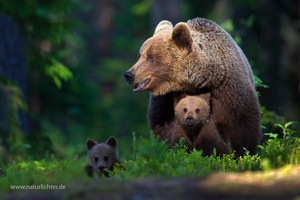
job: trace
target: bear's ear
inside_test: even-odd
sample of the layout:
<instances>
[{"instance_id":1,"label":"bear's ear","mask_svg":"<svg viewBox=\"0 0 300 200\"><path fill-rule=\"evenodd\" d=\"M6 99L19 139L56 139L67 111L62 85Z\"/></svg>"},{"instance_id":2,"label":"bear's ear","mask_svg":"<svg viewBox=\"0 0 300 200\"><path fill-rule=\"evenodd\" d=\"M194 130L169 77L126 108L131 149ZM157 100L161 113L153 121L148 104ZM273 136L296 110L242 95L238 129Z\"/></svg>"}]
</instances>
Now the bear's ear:
<instances>
[{"instance_id":1,"label":"bear's ear","mask_svg":"<svg viewBox=\"0 0 300 200\"><path fill-rule=\"evenodd\" d=\"M90 139L89 138L86 142L86 146L89 151L93 146L94 146L98 143L97 142Z\"/></svg>"},{"instance_id":2,"label":"bear's ear","mask_svg":"<svg viewBox=\"0 0 300 200\"><path fill-rule=\"evenodd\" d=\"M163 30L172 30L173 28L173 26L171 22L166 20L161 21L158 25L157 25L155 30L154 35Z\"/></svg>"},{"instance_id":3,"label":"bear's ear","mask_svg":"<svg viewBox=\"0 0 300 200\"><path fill-rule=\"evenodd\" d=\"M173 30L172 35L172 39L176 44L178 47L182 48L186 48L190 50L192 45L192 40L189 28L185 23L179 22L181 23L176 24L176 25Z\"/></svg>"},{"instance_id":4,"label":"bear's ear","mask_svg":"<svg viewBox=\"0 0 300 200\"><path fill-rule=\"evenodd\" d=\"M111 136L105 143L112 147L113 148L117 147L117 139L115 137Z\"/></svg>"}]
</instances>

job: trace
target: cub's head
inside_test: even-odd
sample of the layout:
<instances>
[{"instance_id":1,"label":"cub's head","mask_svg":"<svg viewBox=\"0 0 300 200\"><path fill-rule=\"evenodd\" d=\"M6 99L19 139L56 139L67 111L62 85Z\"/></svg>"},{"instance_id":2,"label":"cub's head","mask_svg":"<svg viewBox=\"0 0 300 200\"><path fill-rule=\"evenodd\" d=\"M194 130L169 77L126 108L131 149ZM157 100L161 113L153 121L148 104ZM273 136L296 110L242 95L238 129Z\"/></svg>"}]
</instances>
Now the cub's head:
<instances>
[{"instance_id":1,"label":"cub's head","mask_svg":"<svg viewBox=\"0 0 300 200\"><path fill-rule=\"evenodd\" d=\"M87 140L86 145L88 152L88 157L89 157L93 167L95 171L103 172L106 169L112 170L113 167L115 163L119 162L118 156L117 145L117 141L115 137L111 137L104 143L97 143L97 142L90 139Z\"/></svg>"},{"instance_id":2,"label":"cub's head","mask_svg":"<svg viewBox=\"0 0 300 200\"><path fill-rule=\"evenodd\" d=\"M202 125L206 123L206 122L209 118L210 114L210 107L209 102L210 94L206 94L204 97L204 95L192 96L186 96L178 100L176 100L176 96L174 99L175 103L175 116L179 123L183 126L192 128L193 127L197 127ZM175 102L177 101L178 103Z\"/></svg>"},{"instance_id":3,"label":"cub's head","mask_svg":"<svg viewBox=\"0 0 300 200\"><path fill-rule=\"evenodd\" d=\"M183 80L181 71L179 71L180 67L184 66L184 60L192 52L192 40L190 31L188 25L185 23L178 23L173 29L173 25L168 21L161 21L156 28L153 36L144 42L144 43L140 49L138 55L139 59L124 75L127 82L134 85L133 92L139 92L147 90L151 91L155 95L162 95L172 91L180 90L181 86L177 80Z\"/></svg>"}]
</instances>

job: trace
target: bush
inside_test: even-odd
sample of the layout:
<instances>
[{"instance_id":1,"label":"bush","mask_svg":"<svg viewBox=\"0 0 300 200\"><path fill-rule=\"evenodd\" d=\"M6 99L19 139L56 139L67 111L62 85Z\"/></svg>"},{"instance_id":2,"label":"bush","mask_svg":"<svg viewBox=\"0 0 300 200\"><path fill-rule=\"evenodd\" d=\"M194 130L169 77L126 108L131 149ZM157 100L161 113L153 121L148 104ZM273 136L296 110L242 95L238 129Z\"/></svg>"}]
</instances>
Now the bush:
<instances>
[{"instance_id":1,"label":"bush","mask_svg":"<svg viewBox=\"0 0 300 200\"><path fill-rule=\"evenodd\" d=\"M289 122L283 125L281 124L276 124L276 126L280 128L284 136L281 138L278 137L278 133L265 133L269 138L265 143L265 144L261 146L260 155L268 164L270 168L275 168L283 166L287 164L300 164L300 134L299 129L296 129L299 123L293 122Z\"/></svg>"}]
</instances>

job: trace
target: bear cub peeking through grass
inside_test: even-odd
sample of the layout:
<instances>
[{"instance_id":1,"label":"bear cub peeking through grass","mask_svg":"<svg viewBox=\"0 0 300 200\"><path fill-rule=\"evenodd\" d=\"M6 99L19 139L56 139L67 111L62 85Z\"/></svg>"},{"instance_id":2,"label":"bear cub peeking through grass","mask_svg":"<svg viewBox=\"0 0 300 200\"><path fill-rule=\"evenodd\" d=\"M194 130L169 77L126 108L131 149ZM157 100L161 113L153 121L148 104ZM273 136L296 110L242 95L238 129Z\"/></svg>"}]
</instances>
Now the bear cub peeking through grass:
<instances>
[{"instance_id":1,"label":"bear cub peeking through grass","mask_svg":"<svg viewBox=\"0 0 300 200\"><path fill-rule=\"evenodd\" d=\"M93 176L95 172L96 173L101 176L103 175L107 177L109 177L109 171L113 171L114 166L118 163L122 163L119 159L118 153L117 144L118 143L116 138L112 136L104 143L99 143L93 140L89 139L87 140L86 145L88 152L88 156L92 164L93 165L87 165L85 169L88 176Z\"/></svg>"},{"instance_id":2,"label":"bear cub peeking through grass","mask_svg":"<svg viewBox=\"0 0 300 200\"><path fill-rule=\"evenodd\" d=\"M226 142L222 138L218 131L214 121L211 116L211 109L210 104L211 94L207 92L206 94L196 95L175 94L174 97L175 116L176 122L180 125L174 133L175 138L180 135L182 135L183 130L186 136L185 139L190 151L191 150L194 149L203 151L203 155L209 155L213 154L213 150L216 149L218 155L228 153L228 148Z\"/></svg>"}]
</instances>

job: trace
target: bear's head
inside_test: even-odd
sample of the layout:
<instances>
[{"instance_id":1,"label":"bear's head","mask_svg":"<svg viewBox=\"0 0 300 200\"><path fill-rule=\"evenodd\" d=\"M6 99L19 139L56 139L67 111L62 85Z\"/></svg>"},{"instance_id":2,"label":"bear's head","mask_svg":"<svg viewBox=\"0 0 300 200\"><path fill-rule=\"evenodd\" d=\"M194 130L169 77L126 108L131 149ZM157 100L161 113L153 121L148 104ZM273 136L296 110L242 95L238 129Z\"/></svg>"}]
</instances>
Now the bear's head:
<instances>
[{"instance_id":1,"label":"bear's head","mask_svg":"<svg viewBox=\"0 0 300 200\"><path fill-rule=\"evenodd\" d=\"M175 110L175 116L181 126L183 126L187 128L192 128L201 126L206 123L209 118L210 114L210 107L209 103L210 95L208 92L207 94L205 94L194 96L188 96L177 98L179 97L174 96Z\"/></svg>"},{"instance_id":2,"label":"bear's head","mask_svg":"<svg viewBox=\"0 0 300 200\"><path fill-rule=\"evenodd\" d=\"M112 170L113 167L116 162L118 162L117 142L116 138L112 136L104 143L99 143L93 140L89 139L87 140L86 145L88 152L88 157L89 157L93 167L95 171L102 172L107 169Z\"/></svg>"},{"instance_id":3,"label":"bear's head","mask_svg":"<svg viewBox=\"0 0 300 200\"><path fill-rule=\"evenodd\" d=\"M184 68L188 68L190 63L198 60L194 57L199 55L193 50L193 42L190 29L186 23L178 23L174 28L170 21L161 21L156 28L153 36L144 42L138 53L139 60L124 74L124 76L127 82L134 85L133 92L139 92L147 90L151 91L155 95L162 95L172 91L180 91L184 90L188 91L189 83L187 79L191 76L190 72L184 72ZM189 64L187 64L188 59Z\"/></svg>"}]
</instances>

